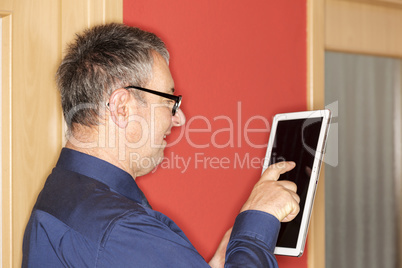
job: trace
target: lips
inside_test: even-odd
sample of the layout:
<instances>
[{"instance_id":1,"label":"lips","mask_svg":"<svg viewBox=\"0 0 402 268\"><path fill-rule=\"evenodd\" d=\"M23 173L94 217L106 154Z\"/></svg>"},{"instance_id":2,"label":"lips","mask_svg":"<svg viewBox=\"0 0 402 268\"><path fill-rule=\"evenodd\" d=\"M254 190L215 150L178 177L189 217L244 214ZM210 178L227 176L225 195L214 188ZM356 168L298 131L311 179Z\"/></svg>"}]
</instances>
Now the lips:
<instances>
[{"instance_id":1,"label":"lips","mask_svg":"<svg viewBox=\"0 0 402 268\"><path fill-rule=\"evenodd\" d=\"M163 136L163 140L167 143L166 139L169 134L170 136L170 132L168 133L167 133Z\"/></svg>"}]
</instances>

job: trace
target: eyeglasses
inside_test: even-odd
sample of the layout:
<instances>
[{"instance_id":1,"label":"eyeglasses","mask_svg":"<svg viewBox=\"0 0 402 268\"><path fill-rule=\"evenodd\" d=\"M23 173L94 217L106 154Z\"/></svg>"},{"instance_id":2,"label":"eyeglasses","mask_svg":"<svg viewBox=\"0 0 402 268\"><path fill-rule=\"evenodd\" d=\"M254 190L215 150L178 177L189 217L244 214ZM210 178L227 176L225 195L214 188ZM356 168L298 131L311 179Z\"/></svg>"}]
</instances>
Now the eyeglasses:
<instances>
[{"instance_id":1,"label":"eyeglasses","mask_svg":"<svg viewBox=\"0 0 402 268\"><path fill-rule=\"evenodd\" d=\"M182 96L180 95L178 96L161 92L144 88L136 86L128 86L124 88L127 89L135 89L139 90L153 94L166 98L176 101L172 109L172 116L174 116L179 108L181 103ZM109 106L109 103L107 103L107 106Z\"/></svg>"}]
</instances>

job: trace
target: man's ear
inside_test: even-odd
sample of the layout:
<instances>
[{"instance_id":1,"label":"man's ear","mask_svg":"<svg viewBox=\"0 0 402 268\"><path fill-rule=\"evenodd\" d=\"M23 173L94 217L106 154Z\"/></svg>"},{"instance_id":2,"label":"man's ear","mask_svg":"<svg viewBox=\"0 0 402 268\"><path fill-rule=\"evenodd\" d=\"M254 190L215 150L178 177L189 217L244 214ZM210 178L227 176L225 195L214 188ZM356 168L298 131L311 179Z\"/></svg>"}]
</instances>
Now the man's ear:
<instances>
[{"instance_id":1,"label":"man's ear","mask_svg":"<svg viewBox=\"0 0 402 268\"><path fill-rule=\"evenodd\" d=\"M125 128L128 124L129 114L129 109L128 105L130 100L130 94L127 89L121 88L116 90L111 94L111 95L109 99L109 108L112 120L117 126L121 128Z\"/></svg>"}]
</instances>

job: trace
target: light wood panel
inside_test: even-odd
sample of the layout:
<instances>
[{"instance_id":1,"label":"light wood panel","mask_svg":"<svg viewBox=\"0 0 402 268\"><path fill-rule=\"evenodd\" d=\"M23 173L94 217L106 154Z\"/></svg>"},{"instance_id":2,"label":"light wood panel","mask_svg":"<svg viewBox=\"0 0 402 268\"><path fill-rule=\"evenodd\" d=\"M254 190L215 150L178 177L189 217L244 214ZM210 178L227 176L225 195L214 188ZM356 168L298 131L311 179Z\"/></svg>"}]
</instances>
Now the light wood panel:
<instances>
[{"instance_id":1,"label":"light wood panel","mask_svg":"<svg viewBox=\"0 0 402 268\"><path fill-rule=\"evenodd\" d=\"M13 1L12 34L12 100L11 104L12 122L12 200L12 267L20 266L23 234L30 212L46 176L51 170L56 161L56 157L60 149L61 115L59 100L54 80L54 74L57 64L60 60L59 20L60 2L51 0L43 0L39 1Z\"/></svg>"},{"instance_id":2,"label":"light wood panel","mask_svg":"<svg viewBox=\"0 0 402 268\"><path fill-rule=\"evenodd\" d=\"M339 51L396 57L402 57L402 36L401 32L402 26L402 9L393 7L369 4L360 2L344 1L327 0L325 6L326 6L325 13L325 47L329 50Z\"/></svg>"},{"instance_id":3,"label":"light wood panel","mask_svg":"<svg viewBox=\"0 0 402 268\"><path fill-rule=\"evenodd\" d=\"M2 113L1 111L2 119L2 150L1 154L2 168L2 182L2 207L1 205L3 221L2 222L2 251L3 267L11 267L11 256L12 238L11 234L12 222L11 220L12 216L12 204L11 199L12 195L11 191L12 187L11 164L11 88L11 25L11 13L3 11L0 14L2 21L2 27L1 31L2 37L1 51L2 55L1 81L2 85L1 89Z\"/></svg>"},{"instance_id":4,"label":"light wood panel","mask_svg":"<svg viewBox=\"0 0 402 268\"><path fill-rule=\"evenodd\" d=\"M80 32L84 29L98 24L102 24L110 22L122 22L123 7L122 0L89 0L81 1L61 0L62 14L61 18L62 20L62 42L63 52L68 42L69 42L74 38L75 33Z\"/></svg>"},{"instance_id":5,"label":"light wood panel","mask_svg":"<svg viewBox=\"0 0 402 268\"><path fill-rule=\"evenodd\" d=\"M309 110L324 109L324 0L308 0L307 3L307 54L307 104ZM324 167L321 171L310 224L308 238L308 268L321 268L325 267L325 186Z\"/></svg>"},{"instance_id":6,"label":"light wood panel","mask_svg":"<svg viewBox=\"0 0 402 268\"><path fill-rule=\"evenodd\" d=\"M340 1L344 1L357 2L369 4L376 5L384 6L394 8L402 8L402 0L337 0Z\"/></svg>"},{"instance_id":7,"label":"light wood panel","mask_svg":"<svg viewBox=\"0 0 402 268\"><path fill-rule=\"evenodd\" d=\"M0 5L0 13L3 17L2 68L2 121L2 178L2 208L3 212L2 227L2 263L3 267L21 267L23 233L34 202L47 176L56 162L62 145L62 114L54 77L57 67L60 62L65 43L73 37L75 32L89 26L110 21L122 22L122 0L108 0L1 0Z\"/></svg>"}]
</instances>

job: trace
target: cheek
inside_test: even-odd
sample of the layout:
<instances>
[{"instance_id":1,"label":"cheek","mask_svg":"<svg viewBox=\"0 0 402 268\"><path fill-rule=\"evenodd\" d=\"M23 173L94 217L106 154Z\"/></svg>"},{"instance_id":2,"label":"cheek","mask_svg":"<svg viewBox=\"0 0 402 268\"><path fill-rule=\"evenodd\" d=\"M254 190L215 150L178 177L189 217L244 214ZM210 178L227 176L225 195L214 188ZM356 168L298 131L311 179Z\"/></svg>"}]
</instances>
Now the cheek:
<instances>
[{"instance_id":1,"label":"cheek","mask_svg":"<svg viewBox=\"0 0 402 268\"><path fill-rule=\"evenodd\" d=\"M155 125L154 123L155 134L158 134L162 136L166 134L166 132L168 132L171 127L172 123L172 118L171 113L167 113L165 108L165 110L163 113L159 113L159 114L155 116L155 121L154 119Z\"/></svg>"},{"instance_id":2,"label":"cheek","mask_svg":"<svg viewBox=\"0 0 402 268\"><path fill-rule=\"evenodd\" d=\"M141 121L137 120L132 120L127 126L125 129L121 129L120 133L125 137L126 141L130 143L135 144L139 143L140 144L144 143L144 139L145 141L149 135L149 125L145 120Z\"/></svg>"}]
</instances>

